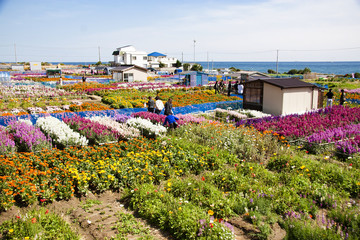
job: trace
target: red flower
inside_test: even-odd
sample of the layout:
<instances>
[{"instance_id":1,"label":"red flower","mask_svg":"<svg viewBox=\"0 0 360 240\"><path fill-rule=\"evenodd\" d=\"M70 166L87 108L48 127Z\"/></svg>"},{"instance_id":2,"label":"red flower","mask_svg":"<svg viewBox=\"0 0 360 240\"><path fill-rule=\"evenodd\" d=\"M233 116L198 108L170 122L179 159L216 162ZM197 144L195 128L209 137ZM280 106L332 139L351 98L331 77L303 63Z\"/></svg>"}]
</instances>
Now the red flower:
<instances>
[{"instance_id":1,"label":"red flower","mask_svg":"<svg viewBox=\"0 0 360 240\"><path fill-rule=\"evenodd\" d=\"M50 213L49 212L48 208L45 213L46 214Z\"/></svg>"},{"instance_id":2,"label":"red flower","mask_svg":"<svg viewBox=\"0 0 360 240\"><path fill-rule=\"evenodd\" d=\"M204 176L200 179L203 181L205 181L205 177Z\"/></svg>"},{"instance_id":3,"label":"red flower","mask_svg":"<svg viewBox=\"0 0 360 240\"><path fill-rule=\"evenodd\" d=\"M137 191L139 189L135 188L134 191Z\"/></svg>"},{"instance_id":4,"label":"red flower","mask_svg":"<svg viewBox=\"0 0 360 240\"><path fill-rule=\"evenodd\" d=\"M213 224L211 223L210 222L210 227L213 228Z\"/></svg>"},{"instance_id":5,"label":"red flower","mask_svg":"<svg viewBox=\"0 0 360 240\"><path fill-rule=\"evenodd\" d=\"M352 166L352 164L351 162L349 166Z\"/></svg>"},{"instance_id":6,"label":"red flower","mask_svg":"<svg viewBox=\"0 0 360 240\"><path fill-rule=\"evenodd\" d=\"M155 192L158 192L158 190L155 190Z\"/></svg>"},{"instance_id":7,"label":"red flower","mask_svg":"<svg viewBox=\"0 0 360 240\"><path fill-rule=\"evenodd\" d=\"M20 219L20 216L16 216L16 218Z\"/></svg>"},{"instance_id":8,"label":"red flower","mask_svg":"<svg viewBox=\"0 0 360 240\"><path fill-rule=\"evenodd\" d=\"M35 217L31 219L32 224L33 223L36 223L37 221Z\"/></svg>"},{"instance_id":9,"label":"red flower","mask_svg":"<svg viewBox=\"0 0 360 240\"><path fill-rule=\"evenodd\" d=\"M45 202L47 200L45 199L40 199L40 202Z\"/></svg>"},{"instance_id":10,"label":"red flower","mask_svg":"<svg viewBox=\"0 0 360 240\"><path fill-rule=\"evenodd\" d=\"M237 165L239 164L235 164L235 167L239 166Z\"/></svg>"},{"instance_id":11,"label":"red flower","mask_svg":"<svg viewBox=\"0 0 360 240\"><path fill-rule=\"evenodd\" d=\"M220 224L223 220L221 217L219 220L219 222Z\"/></svg>"}]
</instances>

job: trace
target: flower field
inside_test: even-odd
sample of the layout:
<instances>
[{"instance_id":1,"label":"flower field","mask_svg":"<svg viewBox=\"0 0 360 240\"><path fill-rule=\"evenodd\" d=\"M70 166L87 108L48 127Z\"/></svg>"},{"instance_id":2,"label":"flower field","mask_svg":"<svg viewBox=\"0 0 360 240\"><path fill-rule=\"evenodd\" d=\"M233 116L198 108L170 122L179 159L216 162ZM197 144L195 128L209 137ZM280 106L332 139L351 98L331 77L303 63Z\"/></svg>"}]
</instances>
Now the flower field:
<instances>
[{"instance_id":1,"label":"flower field","mask_svg":"<svg viewBox=\"0 0 360 240\"><path fill-rule=\"evenodd\" d=\"M174 239L234 239L239 236L239 219L253 226L252 238L267 239L274 231L274 226L278 224L288 239L357 239L360 234L359 203L360 190L359 153L347 151L347 159L327 150L314 153L298 143L318 144L329 143L344 144L348 141L358 141L359 108L335 106L331 109L324 109L310 114L245 120L246 112L219 111L220 116L226 114L240 120L235 126L192 115L179 115L179 128L168 132L162 125L165 116L144 112L136 113L131 116L119 115L109 118L93 117L89 119L78 117L65 118L63 122L51 117L39 118L34 126L26 122L16 122L0 130L1 168L0 202L2 210L34 204L46 204L85 195L91 192L120 191L119 200L141 217L166 232ZM11 223L2 224L0 228L8 234L13 234L17 220L15 215Z\"/></svg>"}]
</instances>

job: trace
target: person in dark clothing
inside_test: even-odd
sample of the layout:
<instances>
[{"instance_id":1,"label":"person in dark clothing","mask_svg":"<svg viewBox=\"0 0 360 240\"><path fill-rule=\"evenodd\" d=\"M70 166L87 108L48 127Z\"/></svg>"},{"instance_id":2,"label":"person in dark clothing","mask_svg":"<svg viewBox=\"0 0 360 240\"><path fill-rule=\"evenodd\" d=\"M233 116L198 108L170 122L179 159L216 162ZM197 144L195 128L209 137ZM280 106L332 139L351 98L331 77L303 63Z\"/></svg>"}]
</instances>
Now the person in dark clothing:
<instances>
[{"instance_id":1,"label":"person in dark clothing","mask_svg":"<svg viewBox=\"0 0 360 240\"><path fill-rule=\"evenodd\" d=\"M216 80L214 87L215 91L215 95L216 94L220 91L218 89L219 85L218 87L218 81Z\"/></svg>"},{"instance_id":2,"label":"person in dark clothing","mask_svg":"<svg viewBox=\"0 0 360 240\"><path fill-rule=\"evenodd\" d=\"M148 110L148 112L150 112L154 113L155 105L155 103L151 96L149 96L149 100L147 104Z\"/></svg>"},{"instance_id":3,"label":"person in dark clothing","mask_svg":"<svg viewBox=\"0 0 360 240\"><path fill-rule=\"evenodd\" d=\"M344 105L345 101L345 96L344 89L341 90L340 101L340 105Z\"/></svg>"},{"instance_id":4,"label":"person in dark clothing","mask_svg":"<svg viewBox=\"0 0 360 240\"><path fill-rule=\"evenodd\" d=\"M232 87L231 82L229 79L228 88L228 96L230 96L231 91Z\"/></svg>"},{"instance_id":5,"label":"person in dark clothing","mask_svg":"<svg viewBox=\"0 0 360 240\"><path fill-rule=\"evenodd\" d=\"M168 115L167 116L171 114L172 114L172 100L170 97L167 102L165 104L164 109L165 107L164 114L164 115Z\"/></svg>"},{"instance_id":6,"label":"person in dark clothing","mask_svg":"<svg viewBox=\"0 0 360 240\"><path fill-rule=\"evenodd\" d=\"M238 89L239 81L236 81L236 82L234 86L235 94L238 94Z\"/></svg>"},{"instance_id":7,"label":"person in dark clothing","mask_svg":"<svg viewBox=\"0 0 360 240\"><path fill-rule=\"evenodd\" d=\"M85 73L82 78L82 82L85 83L86 81Z\"/></svg>"},{"instance_id":8,"label":"person in dark clothing","mask_svg":"<svg viewBox=\"0 0 360 240\"><path fill-rule=\"evenodd\" d=\"M224 90L225 84L224 86L224 82L222 79L219 84L219 92L222 92Z\"/></svg>"},{"instance_id":9,"label":"person in dark clothing","mask_svg":"<svg viewBox=\"0 0 360 240\"><path fill-rule=\"evenodd\" d=\"M170 129L174 129L177 128L178 124L175 122L180 119L175 116L171 114L169 115L165 118L165 120L163 124L163 126L167 126L166 125L168 122L169 124Z\"/></svg>"},{"instance_id":10,"label":"person in dark clothing","mask_svg":"<svg viewBox=\"0 0 360 240\"><path fill-rule=\"evenodd\" d=\"M326 93L327 101L326 107L332 107L333 102L333 98L334 94L333 95L332 89L328 89L330 90Z\"/></svg>"}]
</instances>

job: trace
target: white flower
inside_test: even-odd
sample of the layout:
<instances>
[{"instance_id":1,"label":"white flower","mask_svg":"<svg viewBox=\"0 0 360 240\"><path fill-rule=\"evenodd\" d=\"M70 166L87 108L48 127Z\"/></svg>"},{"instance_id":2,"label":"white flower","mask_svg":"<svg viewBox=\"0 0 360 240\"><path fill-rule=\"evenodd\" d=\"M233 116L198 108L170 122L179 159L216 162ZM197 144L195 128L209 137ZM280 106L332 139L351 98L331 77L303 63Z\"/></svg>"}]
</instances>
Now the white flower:
<instances>
[{"instance_id":1,"label":"white flower","mask_svg":"<svg viewBox=\"0 0 360 240\"><path fill-rule=\"evenodd\" d=\"M38 119L36 123L36 126L40 127L40 129L50 136L56 143L66 146L71 145L79 145L84 146L88 145L88 140L83 136L78 133L73 131L70 127L63 122L58 119L54 117L48 116L50 117L43 117Z\"/></svg>"},{"instance_id":2,"label":"white flower","mask_svg":"<svg viewBox=\"0 0 360 240\"><path fill-rule=\"evenodd\" d=\"M153 124L150 120L139 118L132 118L128 120L126 124L127 124L132 127L138 128L143 134L147 134L158 136L162 135L162 134L167 132L167 129L163 126L159 124Z\"/></svg>"},{"instance_id":3,"label":"white flower","mask_svg":"<svg viewBox=\"0 0 360 240\"><path fill-rule=\"evenodd\" d=\"M111 128L119 133L124 139L128 139L135 138L140 136L140 132L139 129L129 126L128 125L124 123L120 123L114 120L109 117L102 117L97 116L90 118L91 120L99 123L106 126Z\"/></svg>"}]
</instances>

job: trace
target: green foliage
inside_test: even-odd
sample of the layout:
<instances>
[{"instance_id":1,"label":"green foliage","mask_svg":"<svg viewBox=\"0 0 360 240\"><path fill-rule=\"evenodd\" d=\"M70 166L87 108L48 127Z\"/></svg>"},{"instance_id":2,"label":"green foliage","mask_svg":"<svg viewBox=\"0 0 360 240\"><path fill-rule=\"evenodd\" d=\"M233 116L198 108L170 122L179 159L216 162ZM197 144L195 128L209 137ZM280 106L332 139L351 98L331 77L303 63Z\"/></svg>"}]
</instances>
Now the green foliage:
<instances>
[{"instance_id":1,"label":"green foliage","mask_svg":"<svg viewBox=\"0 0 360 240\"><path fill-rule=\"evenodd\" d=\"M190 70L193 71L202 71L203 69L203 67L199 64L194 64L191 68Z\"/></svg>"},{"instance_id":2,"label":"green foliage","mask_svg":"<svg viewBox=\"0 0 360 240\"><path fill-rule=\"evenodd\" d=\"M164 68L165 66L165 64L161 62L159 64L159 68Z\"/></svg>"},{"instance_id":3,"label":"green foliage","mask_svg":"<svg viewBox=\"0 0 360 240\"><path fill-rule=\"evenodd\" d=\"M231 67L228 69L234 72L242 71L240 69L233 67Z\"/></svg>"},{"instance_id":4,"label":"green foliage","mask_svg":"<svg viewBox=\"0 0 360 240\"><path fill-rule=\"evenodd\" d=\"M184 71L188 71L190 67L190 64L188 63L184 63L183 65Z\"/></svg>"},{"instance_id":5,"label":"green foliage","mask_svg":"<svg viewBox=\"0 0 360 240\"><path fill-rule=\"evenodd\" d=\"M272 69L268 69L267 73L268 71L268 74L277 74L275 73L277 72Z\"/></svg>"},{"instance_id":6,"label":"green foliage","mask_svg":"<svg viewBox=\"0 0 360 240\"><path fill-rule=\"evenodd\" d=\"M182 63L178 60L177 60L174 66L177 68L178 68L182 66Z\"/></svg>"},{"instance_id":7,"label":"green foliage","mask_svg":"<svg viewBox=\"0 0 360 240\"><path fill-rule=\"evenodd\" d=\"M20 215L15 218L6 221L1 224L0 230L3 234L2 239L70 239L81 239L78 235L72 231L68 223L67 223L59 216L53 213L49 213L49 211L43 208L39 210L33 210L28 212L24 215Z\"/></svg>"},{"instance_id":8,"label":"green foliage","mask_svg":"<svg viewBox=\"0 0 360 240\"><path fill-rule=\"evenodd\" d=\"M150 232L149 228L145 228L143 224L140 222L138 222L132 214L122 213L123 212L118 212L117 211L116 216L118 219L114 226L111 228L116 229L117 229L118 233L117 232L116 238L122 239L127 237L129 235L139 235L143 238L148 239L153 239L150 234Z\"/></svg>"}]
</instances>

